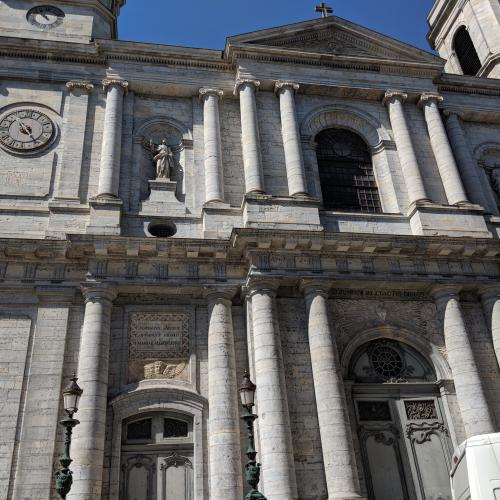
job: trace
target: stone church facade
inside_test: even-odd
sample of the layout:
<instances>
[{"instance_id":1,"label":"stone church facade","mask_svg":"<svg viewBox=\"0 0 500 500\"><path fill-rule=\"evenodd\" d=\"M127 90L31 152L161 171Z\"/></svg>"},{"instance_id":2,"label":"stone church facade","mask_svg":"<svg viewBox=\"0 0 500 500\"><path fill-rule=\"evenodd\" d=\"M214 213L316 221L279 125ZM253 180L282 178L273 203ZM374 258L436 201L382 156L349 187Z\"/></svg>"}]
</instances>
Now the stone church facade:
<instances>
[{"instance_id":1,"label":"stone church facade","mask_svg":"<svg viewBox=\"0 0 500 500\"><path fill-rule=\"evenodd\" d=\"M495 0L437 0L429 16L429 40L441 58L334 16L227 38L223 51L117 41L115 24L124 0L0 1L0 437L0 500L56 499L53 475L63 448L61 390L75 371L83 391L71 448L74 479L70 500L235 500L243 498L246 430L241 423L237 387L247 367L256 385L256 442L262 469L260 488L269 500L373 499L378 500L451 500L448 478L453 448L468 437L497 431L500 420L500 289L499 285L500 175L500 4Z\"/></svg>"}]
</instances>

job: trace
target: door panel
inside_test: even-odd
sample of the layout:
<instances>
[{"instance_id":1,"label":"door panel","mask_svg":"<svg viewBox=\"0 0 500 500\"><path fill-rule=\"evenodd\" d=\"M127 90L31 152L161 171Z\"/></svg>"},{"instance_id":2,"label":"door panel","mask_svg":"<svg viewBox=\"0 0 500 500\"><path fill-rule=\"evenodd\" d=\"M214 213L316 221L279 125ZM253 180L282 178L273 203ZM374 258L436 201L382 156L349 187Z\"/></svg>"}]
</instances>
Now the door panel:
<instances>
[{"instance_id":1,"label":"door panel","mask_svg":"<svg viewBox=\"0 0 500 500\"><path fill-rule=\"evenodd\" d=\"M155 461L150 457L138 454L134 455L124 456L122 469L123 475L123 485L124 485L122 498L125 500L154 500L154 477Z\"/></svg>"},{"instance_id":2,"label":"door panel","mask_svg":"<svg viewBox=\"0 0 500 500\"><path fill-rule=\"evenodd\" d=\"M362 450L367 480L367 485L370 499L379 500L406 500L410 499L407 487L399 448L398 437L399 431L390 425L385 428L371 428L364 427L360 434Z\"/></svg>"}]
</instances>

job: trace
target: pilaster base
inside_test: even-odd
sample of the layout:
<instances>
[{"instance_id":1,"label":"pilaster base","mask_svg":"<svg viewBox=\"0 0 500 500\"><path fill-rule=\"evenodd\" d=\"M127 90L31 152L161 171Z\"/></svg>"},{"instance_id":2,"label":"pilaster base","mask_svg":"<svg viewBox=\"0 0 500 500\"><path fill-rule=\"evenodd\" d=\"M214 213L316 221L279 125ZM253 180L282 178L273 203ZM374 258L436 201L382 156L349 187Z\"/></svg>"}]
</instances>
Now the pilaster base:
<instances>
[{"instance_id":1,"label":"pilaster base","mask_svg":"<svg viewBox=\"0 0 500 500\"><path fill-rule=\"evenodd\" d=\"M87 226L87 234L95 234L118 235L120 234L120 219L123 202L118 198L105 197L99 198L95 197L89 201L90 209L90 218L89 223Z\"/></svg>"},{"instance_id":2,"label":"pilaster base","mask_svg":"<svg viewBox=\"0 0 500 500\"><path fill-rule=\"evenodd\" d=\"M149 198L141 203L140 214L142 215L157 216L181 216L186 214L186 209L184 203L178 200L176 194L177 186L177 182L164 179L149 180L150 194Z\"/></svg>"},{"instance_id":3,"label":"pilaster base","mask_svg":"<svg viewBox=\"0 0 500 500\"><path fill-rule=\"evenodd\" d=\"M492 238L484 217L484 211L481 206L470 204L465 204L458 206L453 206L441 205L425 202L421 202L411 206L408 215L413 235L434 236L467 237L486 238Z\"/></svg>"},{"instance_id":4,"label":"pilaster base","mask_svg":"<svg viewBox=\"0 0 500 500\"><path fill-rule=\"evenodd\" d=\"M261 229L297 230L314 231L322 231L323 227L320 222L319 209L320 204L318 200L307 197L294 198L290 197L274 197L267 195L253 194L247 194L243 203L243 225L247 228L257 227Z\"/></svg>"}]
</instances>

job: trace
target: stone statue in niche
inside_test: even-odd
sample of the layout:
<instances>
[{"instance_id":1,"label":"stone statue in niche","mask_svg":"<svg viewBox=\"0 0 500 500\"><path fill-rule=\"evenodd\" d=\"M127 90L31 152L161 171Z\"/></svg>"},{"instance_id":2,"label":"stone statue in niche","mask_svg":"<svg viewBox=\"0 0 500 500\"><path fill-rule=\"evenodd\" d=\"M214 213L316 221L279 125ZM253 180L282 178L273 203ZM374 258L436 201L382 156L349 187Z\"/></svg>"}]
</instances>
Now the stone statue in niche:
<instances>
[{"instance_id":1,"label":"stone statue in niche","mask_svg":"<svg viewBox=\"0 0 500 500\"><path fill-rule=\"evenodd\" d=\"M488 169L488 171L487 171L489 175L491 185L497 196L500 197L500 168L496 167L497 168Z\"/></svg>"},{"instance_id":2,"label":"stone statue in niche","mask_svg":"<svg viewBox=\"0 0 500 500\"><path fill-rule=\"evenodd\" d=\"M155 144L150 138L149 144L149 148L153 156L153 161L156 168L156 179L164 179L171 180L172 177L175 170L175 161L172 148L166 144L168 139L164 138L159 145Z\"/></svg>"}]
</instances>

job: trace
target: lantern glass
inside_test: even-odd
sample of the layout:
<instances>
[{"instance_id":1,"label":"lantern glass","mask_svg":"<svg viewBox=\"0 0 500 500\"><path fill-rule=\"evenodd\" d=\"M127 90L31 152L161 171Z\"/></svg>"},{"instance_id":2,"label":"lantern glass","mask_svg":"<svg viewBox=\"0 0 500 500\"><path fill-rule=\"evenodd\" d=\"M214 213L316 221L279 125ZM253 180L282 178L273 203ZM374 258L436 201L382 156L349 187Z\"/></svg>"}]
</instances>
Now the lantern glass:
<instances>
[{"instance_id":1,"label":"lantern glass","mask_svg":"<svg viewBox=\"0 0 500 500\"><path fill-rule=\"evenodd\" d=\"M83 391L78 385L76 376L73 376L70 383L63 392L63 396L64 408L68 414L72 415L78 411L79 402L81 395Z\"/></svg>"},{"instance_id":2,"label":"lantern glass","mask_svg":"<svg viewBox=\"0 0 500 500\"><path fill-rule=\"evenodd\" d=\"M245 372L243 379L242 384L239 390L242 406L243 406L250 410L254 406L255 396L256 387L250 379L248 372Z\"/></svg>"}]
</instances>

